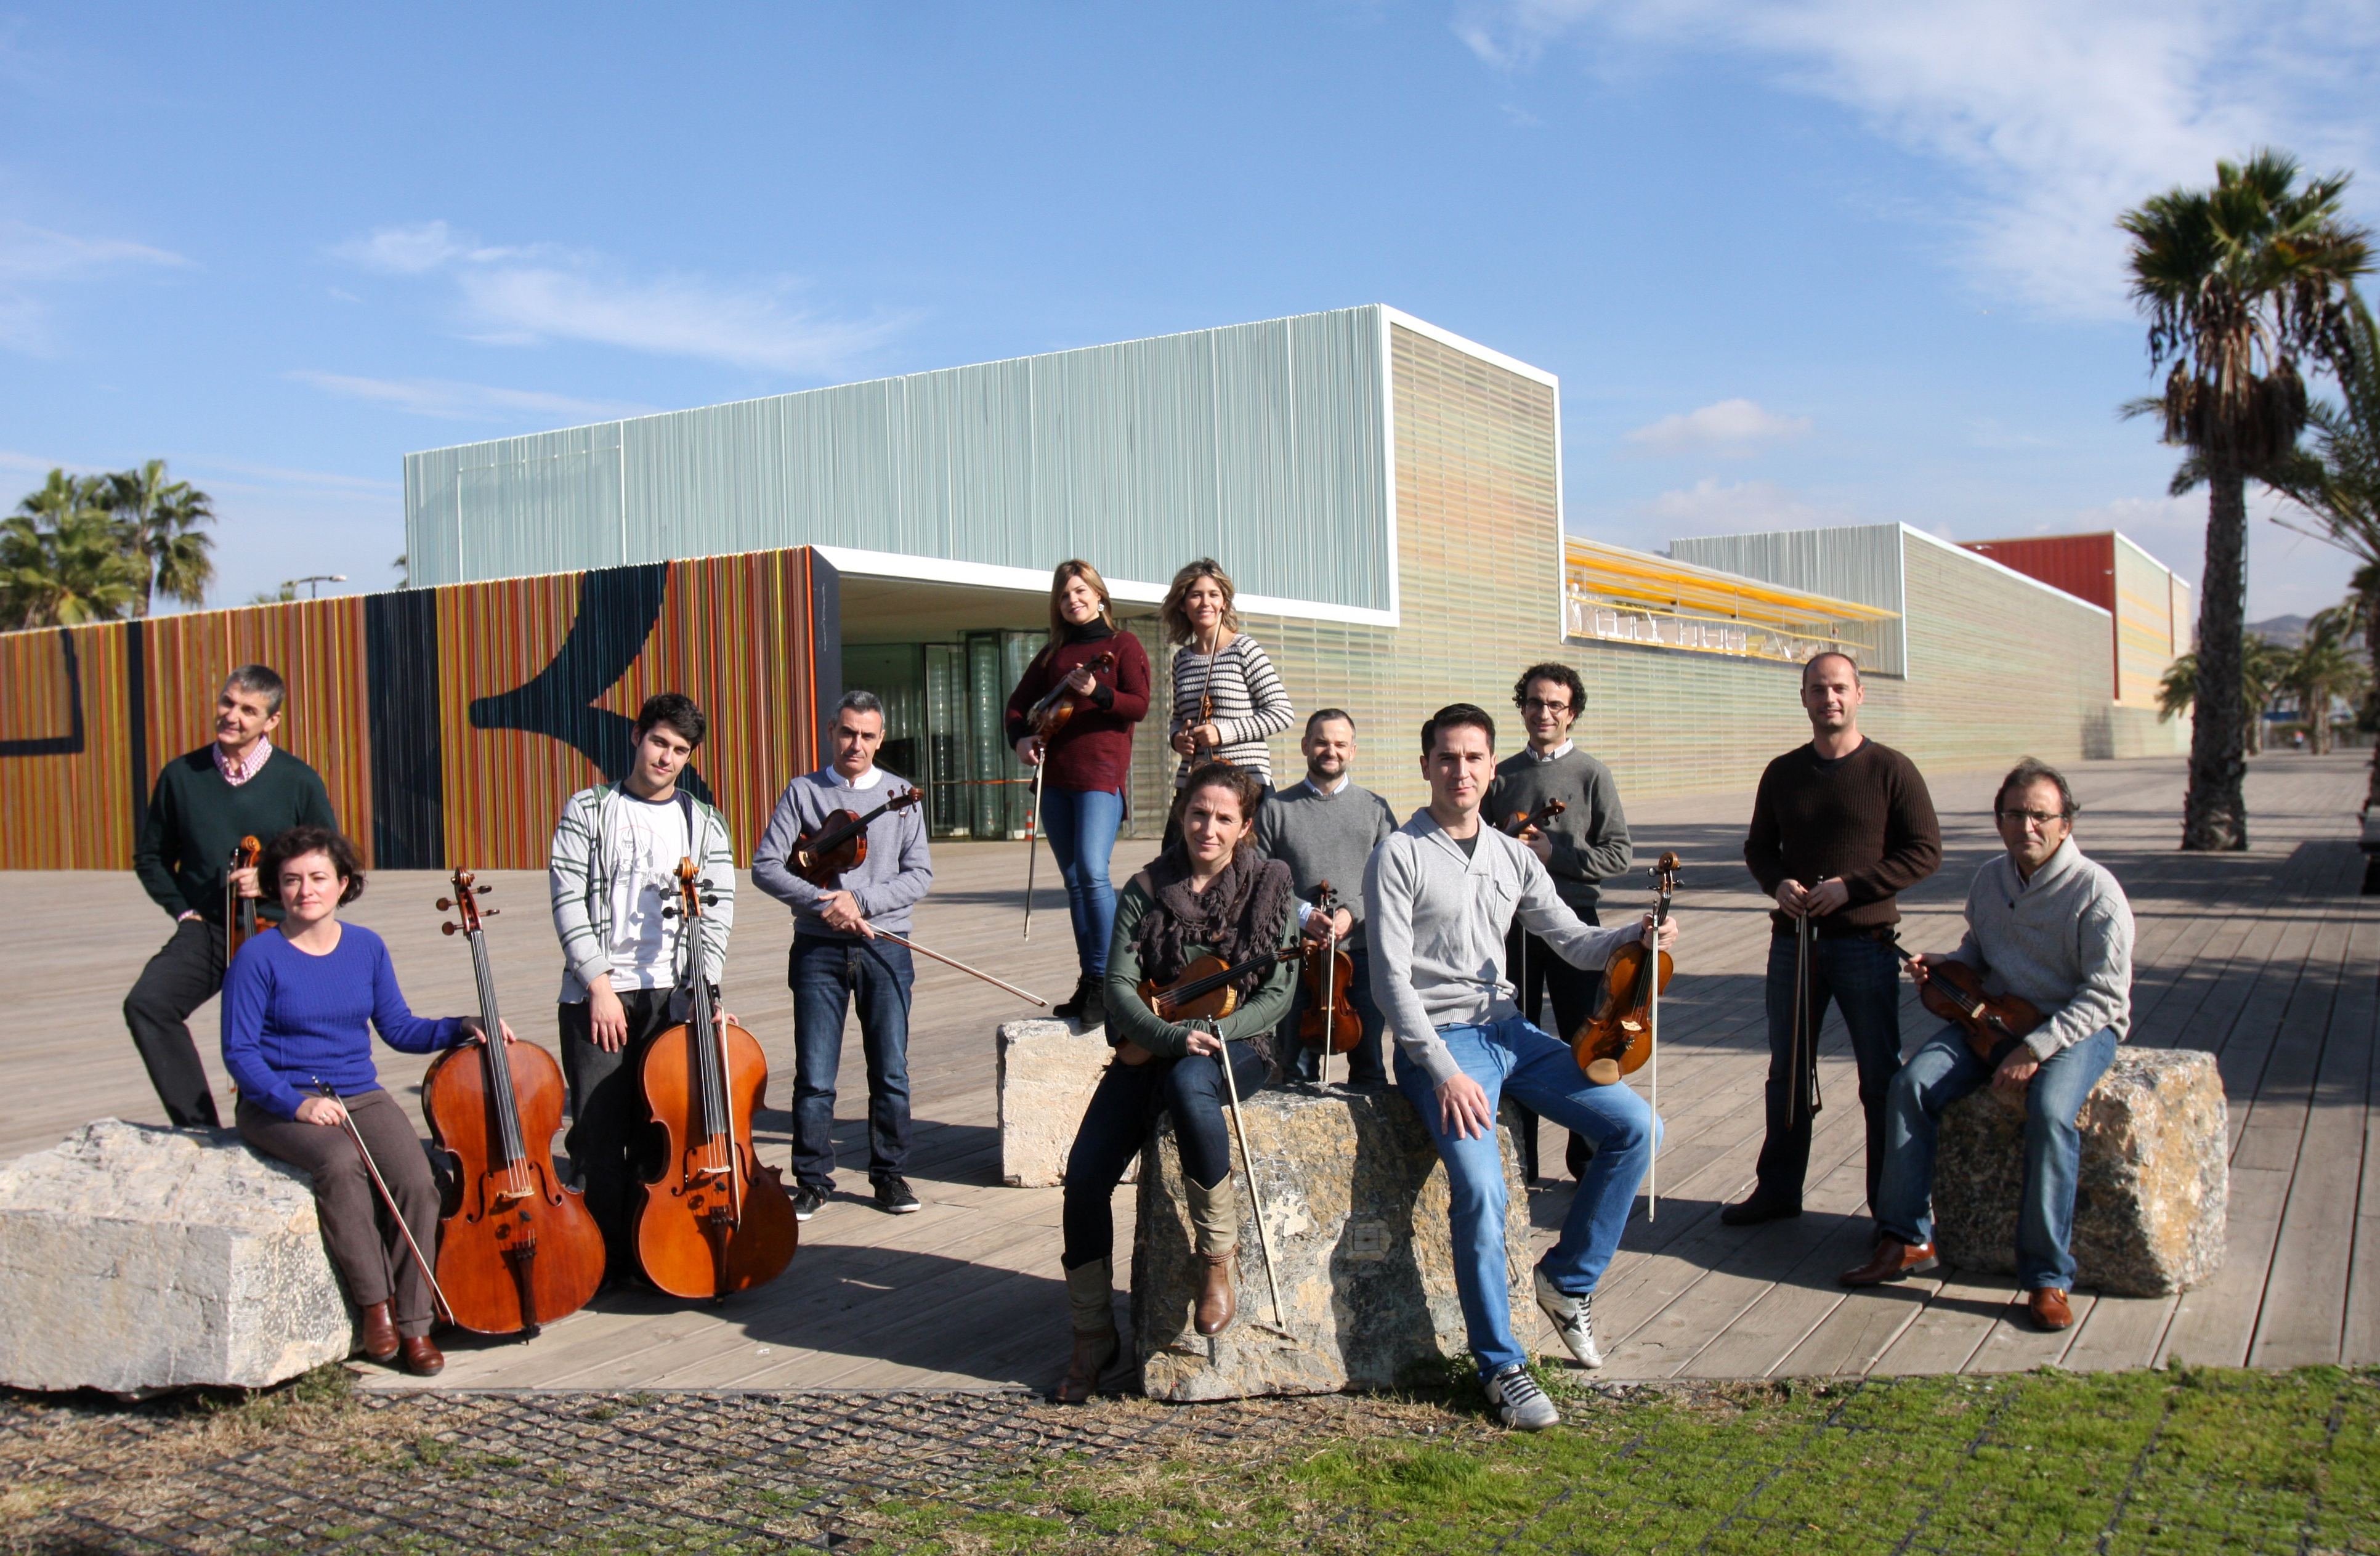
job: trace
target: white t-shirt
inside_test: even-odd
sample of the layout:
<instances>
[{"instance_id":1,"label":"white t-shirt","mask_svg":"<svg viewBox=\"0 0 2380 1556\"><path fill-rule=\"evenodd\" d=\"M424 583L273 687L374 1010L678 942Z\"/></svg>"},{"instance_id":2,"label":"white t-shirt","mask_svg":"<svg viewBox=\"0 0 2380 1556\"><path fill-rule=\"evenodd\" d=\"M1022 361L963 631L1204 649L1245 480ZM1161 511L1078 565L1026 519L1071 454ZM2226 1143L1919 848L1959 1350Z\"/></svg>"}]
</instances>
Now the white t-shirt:
<instances>
[{"instance_id":1,"label":"white t-shirt","mask_svg":"<svg viewBox=\"0 0 2380 1556\"><path fill-rule=\"evenodd\" d=\"M663 919L660 911L675 897L677 865L691 852L685 808L675 796L658 802L644 800L622 789L613 807L606 871L612 882L611 933L607 951L614 991L671 987L676 981L674 919Z\"/></svg>"}]
</instances>

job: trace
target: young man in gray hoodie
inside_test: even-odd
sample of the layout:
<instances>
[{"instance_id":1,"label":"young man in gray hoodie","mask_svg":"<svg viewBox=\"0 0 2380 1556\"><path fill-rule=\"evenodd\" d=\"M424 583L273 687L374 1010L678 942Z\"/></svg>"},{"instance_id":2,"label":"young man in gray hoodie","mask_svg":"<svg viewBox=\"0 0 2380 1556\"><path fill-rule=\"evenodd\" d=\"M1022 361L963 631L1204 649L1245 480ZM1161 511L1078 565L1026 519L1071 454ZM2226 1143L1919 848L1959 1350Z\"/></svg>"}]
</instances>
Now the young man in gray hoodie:
<instances>
[{"instance_id":1,"label":"young man in gray hoodie","mask_svg":"<svg viewBox=\"0 0 2380 1556\"><path fill-rule=\"evenodd\" d=\"M1493 772L1493 719L1475 705L1443 708L1422 727L1423 765L1432 801L1373 852L1364 882L1375 994L1396 1039L1395 1082L1415 1106L1447 1165L1456 1279L1470 1340L1490 1401L1507 1424L1532 1430L1555 1424L1559 1415L1526 1371L1528 1354L1514 1336L1506 1288L1505 1178L1495 1132L1499 1096L1509 1095L1593 1142L1596 1149L1555 1246L1535 1269L1536 1298L1582 1366L1602 1362L1592 1331L1588 1301L1613 1253L1658 1139L1659 1124L1646 1102L1624 1083L1597 1088L1585 1077L1568 1047L1522 1018L1503 966L1507 936L1515 918L1572 966L1600 969L1617 946L1651 931L1651 915L1622 928L1591 929L1562 903L1545 868L1527 846L1481 821L1480 806ZM1662 926L1660 945L1675 944L1678 919Z\"/></svg>"},{"instance_id":2,"label":"young man in gray hoodie","mask_svg":"<svg viewBox=\"0 0 2380 1556\"><path fill-rule=\"evenodd\" d=\"M876 935L879 928L905 937L911 927L910 908L930 889L931 873L922 807L914 801L885 808L916 794L913 784L873 764L886 731L883 705L872 692L852 689L840 699L830 732L832 763L788 784L753 855L752 875L758 889L793 906L796 927L788 964L795 1006L796 1069L793 1100L793 1163L797 1179L794 1200L797 1220L810 1220L832 1190L836 1160L832 1137L845 1015L856 1003L869 1088L870 1176L877 1206L890 1214L908 1214L921 1209L904 1174L909 1142L910 1110L905 1052L914 965L908 949ZM792 856L805 835L814 834L839 810L865 818L880 809L868 823L866 857L830 886L817 885L801 874Z\"/></svg>"}]
</instances>

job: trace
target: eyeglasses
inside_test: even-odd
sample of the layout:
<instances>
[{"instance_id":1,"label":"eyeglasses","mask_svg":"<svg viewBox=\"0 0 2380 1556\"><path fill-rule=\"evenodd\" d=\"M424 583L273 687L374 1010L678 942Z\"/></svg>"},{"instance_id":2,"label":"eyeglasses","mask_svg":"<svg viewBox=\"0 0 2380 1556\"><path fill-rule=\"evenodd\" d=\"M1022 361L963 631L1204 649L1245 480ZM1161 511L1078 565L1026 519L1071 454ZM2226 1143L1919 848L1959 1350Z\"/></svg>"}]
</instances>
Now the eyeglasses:
<instances>
[{"instance_id":1,"label":"eyeglasses","mask_svg":"<svg viewBox=\"0 0 2380 1556\"><path fill-rule=\"evenodd\" d=\"M1995 812L1998 819L2003 822L2028 821L2045 828L2054 823L2070 819L2068 812L2050 812L2028 809L2003 809Z\"/></svg>"},{"instance_id":2,"label":"eyeglasses","mask_svg":"<svg viewBox=\"0 0 2380 1556\"><path fill-rule=\"evenodd\" d=\"M1572 704L1567 701L1551 702L1537 699L1527 699L1521 703L1522 710L1528 712L1545 712L1559 713L1572 711Z\"/></svg>"}]
</instances>

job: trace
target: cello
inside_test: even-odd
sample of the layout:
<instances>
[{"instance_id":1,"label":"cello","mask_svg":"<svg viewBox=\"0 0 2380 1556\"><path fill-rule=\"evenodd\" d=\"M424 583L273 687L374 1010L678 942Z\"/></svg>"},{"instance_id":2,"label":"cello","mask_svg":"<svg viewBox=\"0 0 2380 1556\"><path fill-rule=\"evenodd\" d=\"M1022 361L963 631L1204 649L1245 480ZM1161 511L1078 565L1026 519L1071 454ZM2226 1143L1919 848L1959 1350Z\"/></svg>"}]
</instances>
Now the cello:
<instances>
[{"instance_id":1,"label":"cello","mask_svg":"<svg viewBox=\"0 0 2380 1556\"><path fill-rule=\"evenodd\" d=\"M229 853L225 888L225 966L226 969L243 944L256 933L258 926L258 908L261 898L242 896L229 879L230 873L257 867L261 855L261 844L257 837L248 834Z\"/></svg>"},{"instance_id":2,"label":"cello","mask_svg":"<svg viewBox=\"0 0 2380 1556\"><path fill-rule=\"evenodd\" d=\"M1670 953L1647 948L1639 936L1612 950L1606 966L1606 985L1601 1007L1572 1037L1573 1056L1589 1082L1609 1086L1642 1066L1652 1053L1657 1037L1658 997L1670 980L1674 969ZM1674 852L1664 852L1650 871L1656 883L1655 934L1669 916L1682 862Z\"/></svg>"},{"instance_id":3,"label":"cello","mask_svg":"<svg viewBox=\"0 0 2380 1556\"><path fill-rule=\"evenodd\" d=\"M716 903L689 857L676 869L679 903L662 913L679 919L690 1002L689 1021L659 1033L641 1057L638 1079L651 1116L668 1137L661 1175L641 1185L634 1235L638 1258L646 1277L660 1290L682 1297L723 1301L729 1294L766 1283L783 1271L798 1246L797 1223L778 1168L761 1166L752 1145L752 1119L766 1088L767 1064L759 1044L747 1030L719 1018L702 961L700 925L704 907Z\"/></svg>"},{"instance_id":4,"label":"cello","mask_svg":"<svg viewBox=\"0 0 2380 1556\"><path fill-rule=\"evenodd\" d=\"M867 859L867 828L877 817L923 803L924 790L913 787L863 815L846 809L831 812L811 831L800 834L786 861L795 874L823 890L837 890L841 875Z\"/></svg>"},{"instance_id":5,"label":"cello","mask_svg":"<svg viewBox=\"0 0 2380 1556\"><path fill-rule=\"evenodd\" d=\"M1323 1054L1350 1053L1362 1039L1362 1021L1348 993L1353 973L1352 959L1340 947L1335 930L1319 942L1306 941L1303 948L1302 976L1307 1002L1300 1015L1299 1036L1305 1047ZM1327 881L1316 882L1314 913L1328 915L1332 925L1340 906L1339 898Z\"/></svg>"},{"instance_id":6,"label":"cello","mask_svg":"<svg viewBox=\"0 0 2380 1556\"><path fill-rule=\"evenodd\" d=\"M430 1066L422 1084L422 1109L434 1149L448 1158L454 1182L443 1217L433 1285L442 1293L451 1322L477 1333L536 1335L542 1323L574 1313L592 1299L605 1273L604 1239L577 1190L559 1181L550 1145L561 1124L565 1090L556 1060L535 1043L504 1041L481 921L501 910L480 910L476 899L491 888L475 884L472 871L457 869L451 877L455 895L438 900L439 911L455 910L460 921L443 924L444 934L463 934L471 951L483 1040L449 1049Z\"/></svg>"}]
</instances>

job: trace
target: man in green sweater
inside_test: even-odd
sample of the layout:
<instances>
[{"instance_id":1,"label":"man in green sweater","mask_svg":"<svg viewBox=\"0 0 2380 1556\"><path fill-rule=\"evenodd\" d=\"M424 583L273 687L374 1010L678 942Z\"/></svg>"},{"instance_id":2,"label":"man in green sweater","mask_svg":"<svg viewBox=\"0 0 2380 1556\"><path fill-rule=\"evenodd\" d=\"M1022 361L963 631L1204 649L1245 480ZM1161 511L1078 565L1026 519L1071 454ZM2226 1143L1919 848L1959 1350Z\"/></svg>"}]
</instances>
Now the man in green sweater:
<instances>
[{"instance_id":1,"label":"man in green sweater","mask_svg":"<svg viewBox=\"0 0 2380 1556\"><path fill-rule=\"evenodd\" d=\"M1512 699L1528 734L1525 748L1499 764L1483 805L1483 815L1498 827L1509 827L1551 800L1561 802L1560 813L1519 834L1546 869L1561 901L1584 924L1599 925L1600 881L1626 870L1633 849L1615 779L1606 765L1576 748L1570 732L1586 699L1583 681L1567 664L1545 662L1524 670L1514 685ZM1507 967L1524 1017L1539 1023L1541 1000L1551 995L1555 1034L1568 1040L1595 1014L1602 986L1601 971L1574 968L1516 919L1507 942ZM1534 1180L1537 1173L1536 1116L1517 1103L1524 1119L1518 1139L1524 1172ZM1572 1179L1582 1179L1589 1152L1585 1139L1572 1135L1566 1149L1566 1165Z\"/></svg>"},{"instance_id":2,"label":"man in green sweater","mask_svg":"<svg viewBox=\"0 0 2380 1556\"><path fill-rule=\"evenodd\" d=\"M227 960L226 893L260 897L255 869L228 871L231 856L247 835L266 844L294 826L337 827L324 784L312 768L271 743L287 694L284 679L270 667L249 663L230 673L216 699L215 740L166 764L156 780L134 854L134 868L149 894L176 921L173 935L147 965L123 1003L128 1027L171 1123L177 1127L218 1127L218 1111L186 1019L221 989ZM279 908L267 898L259 912L277 919Z\"/></svg>"}]
</instances>

